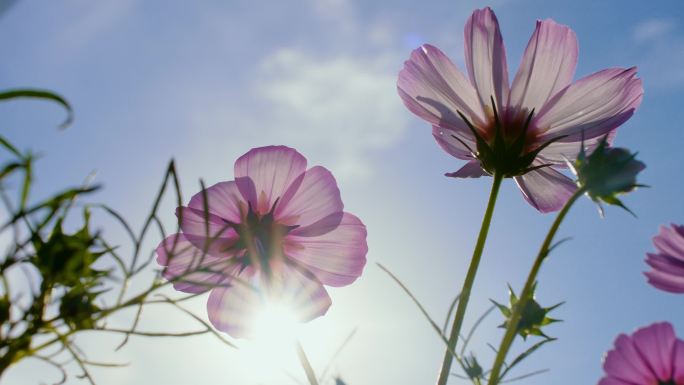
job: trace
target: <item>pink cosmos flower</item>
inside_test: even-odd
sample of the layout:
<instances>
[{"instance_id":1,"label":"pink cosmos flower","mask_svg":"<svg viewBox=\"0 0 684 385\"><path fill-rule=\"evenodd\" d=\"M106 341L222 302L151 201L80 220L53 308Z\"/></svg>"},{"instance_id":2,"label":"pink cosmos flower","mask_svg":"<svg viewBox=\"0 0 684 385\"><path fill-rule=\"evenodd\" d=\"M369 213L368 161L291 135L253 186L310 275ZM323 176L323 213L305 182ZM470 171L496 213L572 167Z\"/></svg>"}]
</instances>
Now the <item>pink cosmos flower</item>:
<instances>
[{"instance_id":1,"label":"pink cosmos flower","mask_svg":"<svg viewBox=\"0 0 684 385\"><path fill-rule=\"evenodd\" d=\"M367 249L365 226L357 217L344 211L338 187L332 174L322 166L307 168L307 160L294 149L282 146L270 146L250 150L236 161L234 169L235 180L216 184L193 196L188 205L177 209L181 231L164 239L157 249L157 262L164 266L163 277L173 281L175 289L189 293L210 292L207 308L210 321L218 329L236 337L249 336L251 323L264 304L273 301L294 308L303 322L327 313L331 300L323 285L348 286L360 276L365 265Z\"/></svg>"},{"instance_id":2,"label":"pink cosmos flower","mask_svg":"<svg viewBox=\"0 0 684 385\"><path fill-rule=\"evenodd\" d=\"M639 329L629 336L622 334L617 337L614 348L605 355L603 367L606 374L600 381L598 385L684 385L684 341L676 338L672 325L666 322L661 322Z\"/></svg>"},{"instance_id":3,"label":"pink cosmos flower","mask_svg":"<svg viewBox=\"0 0 684 385\"><path fill-rule=\"evenodd\" d=\"M399 75L397 86L399 94L408 109L431 124L434 137L443 150L456 158L469 161L461 169L446 176L464 178L498 174L514 178L525 199L542 213L560 209L576 188L574 182L554 168L564 167L565 159L574 159L579 151L583 137L586 150L590 152L605 135L613 136L615 129L630 118L642 100L642 81L636 77L636 68L616 68L606 69L572 82L577 62L578 45L574 31L551 20L538 21L523 56L521 64L510 86L504 45L496 16L489 7L473 12L465 27L465 58L468 79L439 48L427 44L413 51Z\"/></svg>"},{"instance_id":4,"label":"pink cosmos flower","mask_svg":"<svg viewBox=\"0 0 684 385\"><path fill-rule=\"evenodd\" d=\"M657 288L668 292L677 293L684 293L684 225L676 225L674 224L669 227L661 226L659 234L653 238L653 242L657 250L657 253L647 253L646 263L653 269L644 273L647 277L650 284Z\"/></svg>"}]
</instances>

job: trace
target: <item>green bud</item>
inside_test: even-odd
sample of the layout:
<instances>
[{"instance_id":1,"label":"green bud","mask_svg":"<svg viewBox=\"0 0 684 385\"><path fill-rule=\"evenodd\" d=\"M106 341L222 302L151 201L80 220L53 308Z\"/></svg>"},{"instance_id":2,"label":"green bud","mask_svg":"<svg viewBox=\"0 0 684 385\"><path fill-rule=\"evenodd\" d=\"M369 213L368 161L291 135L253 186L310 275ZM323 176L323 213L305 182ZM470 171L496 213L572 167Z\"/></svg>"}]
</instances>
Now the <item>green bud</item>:
<instances>
[{"instance_id":1,"label":"green bud","mask_svg":"<svg viewBox=\"0 0 684 385\"><path fill-rule=\"evenodd\" d=\"M516 332L525 339L530 335L539 336L549 338L542 330L543 327L552 323L561 321L548 317L549 313L564 303L562 302L546 308L541 306L535 299L533 290L531 297L527 300L519 321ZM510 286L509 288L509 302L508 306L495 302L497 301L490 300L501 312L507 320L499 327L507 328L514 308L519 305L519 300Z\"/></svg>"},{"instance_id":2,"label":"green bud","mask_svg":"<svg viewBox=\"0 0 684 385\"><path fill-rule=\"evenodd\" d=\"M90 267L105 253L93 250L97 236L90 233L88 226L88 216L86 211L86 220L84 226L78 231L73 234L65 234L62 228L61 220L57 221L48 239L44 241L41 236L34 234L33 242L36 253L32 258L33 263L41 273L44 280L51 284L60 284L68 287L72 287L86 281L94 281L107 273Z\"/></svg>"},{"instance_id":3,"label":"green bud","mask_svg":"<svg viewBox=\"0 0 684 385\"><path fill-rule=\"evenodd\" d=\"M484 371L474 355L469 356L471 357L464 357L463 363L466 374L470 379L482 379L484 375Z\"/></svg>"},{"instance_id":4,"label":"green bud","mask_svg":"<svg viewBox=\"0 0 684 385\"><path fill-rule=\"evenodd\" d=\"M577 183L579 187L584 189L589 197L600 205L601 202L619 206L629 211L616 196L630 192L637 187L644 187L636 182L636 175L646 167L644 163L635 159L636 155L623 148L611 148L607 142L607 138L603 138L595 150L588 157L582 148L575 162L569 162L569 166L577 178Z\"/></svg>"},{"instance_id":5,"label":"green bud","mask_svg":"<svg viewBox=\"0 0 684 385\"><path fill-rule=\"evenodd\" d=\"M95 298L102 292L93 292L82 286L78 286L66 292L61 299L59 310L61 318L73 329L91 329L95 327L95 322L93 315L97 313L101 310L98 306L94 304Z\"/></svg>"}]
</instances>

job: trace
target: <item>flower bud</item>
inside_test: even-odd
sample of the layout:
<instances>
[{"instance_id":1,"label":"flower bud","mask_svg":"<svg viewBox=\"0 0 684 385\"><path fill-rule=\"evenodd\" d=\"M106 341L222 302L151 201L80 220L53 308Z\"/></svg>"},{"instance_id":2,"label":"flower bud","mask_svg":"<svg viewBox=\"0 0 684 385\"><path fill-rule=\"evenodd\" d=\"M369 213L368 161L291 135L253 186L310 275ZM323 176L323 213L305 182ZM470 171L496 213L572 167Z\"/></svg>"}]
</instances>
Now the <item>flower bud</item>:
<instances>
[{"instance_id":1,"label":"flower bud","mask_svg":"<svg viewBox=\"0 0 684 385\"><path fill-rule=\"evenodd\" d=\"M589 197L599 204L603 202L621 207L629 211L616 196L630 192L637 187L644 187L636 182L636 175L646 167L644 163L635 159L636 154L632 154L629 150L622 148L612 148L608 144L605 137L588 157L583 148L574 163L569 163L570 167L577 178L577 183L579 187L584 189Z\"/></svg>"},{"instance_id":2,"label":"flower bud","mask_svg":"<svg viewBox=\"0 0 684 385\"><path fill-rule=\"evenodd\" d=\"M549 313L564 303L562 302L549 307L542 307L536 300L534 294L536 288L536 284L530 296L525 302L525 306L522 310L521 316L518 323L516 332L525 339L530 335L540 336L548 340L554 340L542 331L542 328L552 323L559 322L559 320L548 317ZM499 327L507 328L510 322L515 308L520 306L520 299L517 297L512 288L509 287L509 305L501 304L493 300L489 300L501 311L505 318L505 322Z\"/></svg>"}]
</instances>

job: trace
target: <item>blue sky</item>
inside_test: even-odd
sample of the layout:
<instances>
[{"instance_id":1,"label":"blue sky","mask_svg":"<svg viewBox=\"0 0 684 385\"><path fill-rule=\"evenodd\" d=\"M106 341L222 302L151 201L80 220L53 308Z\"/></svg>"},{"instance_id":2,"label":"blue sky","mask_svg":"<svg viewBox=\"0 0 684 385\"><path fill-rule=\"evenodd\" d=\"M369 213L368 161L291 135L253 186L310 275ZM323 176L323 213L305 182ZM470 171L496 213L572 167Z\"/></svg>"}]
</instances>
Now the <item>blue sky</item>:
<instances>
[{"instance_id":1,"label":"blue sky","mask_svg":"<svg viewBox=\"0 0 684 385\"><path fill-rule=\"evenodd\" d=\"M645 284L643 258L660 223L684 223L684 181L682 177L684 133L684 3L678 0L646 1L544 1L540 0L458 1L375 1L334 0L165 2L124 0L50 2L19 0L0 17L0 43L5 53L0 64L0 87L30 86L54 89L67 97L76 110L75 124L64 132L54 129L64 116L60 108L43 102L19 102L0 105L3 134L19 145L44 155L37 168L36 194L41 197L59 187L78 184L94 169L105 190L96 197L121 211L134 224L142 223L169 159L176 159L186 198L198 191L198 177L209 183L232 179L232 161L252 147L280 143L298 148L312 163L329 167L337 177L346 209L363 219L369 229L369 262L363 277L351 287L331 290L334 304L328 315L306 326L302 340L319 371L349 331L359 330L332 367L351 385L374 384L413 385L433 382L443 353L441 342L401 290L374 265L382 262L409 285L435 318L442 319L464 276L489 189L489 180L455 181L442 175L462 165L435 146L428 126L405 109L395 91L396 75L412 49L425 41L440 47L463 69L463 25L473 9L491 4L501 23L511 74L515 71L536 19L550 18L573 27L581 48L576 77L614 66L637 66L645 87L644 102L633 118L620 129L615 144L635 150L648 166L640 180L653 188L640 190L624 199L639 219L612 208L602 220L589 200L578 203L559 233L574 239L555 251L541 272L539 300L544 304L568 301L556 314L565 321L548 329L559 340L529 360L524 369L552 368L551 372L525 381L529 385L546 384L571 385L596 383L601 374L600 359L618 333L661 320L670 320L684 337L684 298L659 292ZM211 338L153 342L136 338L124 351L111 355L112 339L83 339L93 356L133 362L127 369L96 370L100 384L294 384L285 371L305 379L288 355L271 367L257 367L253 356L226 349ZM519 289L552 215L540 215L525 203L511 181L504 183L471 304L469 323L489 306L489 298L505 300L507 282ZM59 376L49 368L28 363L9 372L4 383L38 384ZM498 317L494 314L477 334L472 346L482 362L492 360L486 343L499 343ZM145 327L188 327L181 318L163 311L150 311ZM126 242L121 231L101 217L106 233L115 241ZM171 202L166 202L166 224L174 225ZM202 313L203 299L192 305Z\"/></svg>"}]
</instances>

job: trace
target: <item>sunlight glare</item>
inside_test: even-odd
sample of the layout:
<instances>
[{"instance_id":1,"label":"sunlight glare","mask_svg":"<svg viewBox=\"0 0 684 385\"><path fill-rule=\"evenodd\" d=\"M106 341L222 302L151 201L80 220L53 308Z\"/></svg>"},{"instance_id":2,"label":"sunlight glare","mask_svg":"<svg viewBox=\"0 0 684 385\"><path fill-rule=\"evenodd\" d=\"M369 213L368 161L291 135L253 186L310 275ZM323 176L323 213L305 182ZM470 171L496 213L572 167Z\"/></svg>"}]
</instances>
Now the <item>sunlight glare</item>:
<instances>
[{"instance_id":1,"label":"sunlight glare","mask_svg":"<svg viewBox=\"0 0 684 385\"><path fill-rule=\"evenodd\" d=\"M299 370L296 358L296 343L302 328L301 323L295 309L287 303L270 303L264 305L262 309L257 313L252 322L252 329L251 338L244 340L241 348L243 357L251 369L252 374L258 381L271 383L282 380L285 373L295 373Z\"/></svg>"},{"instance_id":2,"label":"sunlight glare","mask_svg":"<svg viewBox=\"0 0 684 385\"><path fill-rule=\"evenodd\" d=\"M255 317L254 324L254 335L256 340L263 340L272 343L280 343L287 342L291 343L296 340L301 324L293 309L286 304L278 303L273 303L265 306L259 314Z\"/></svg>"}]
</instances>

